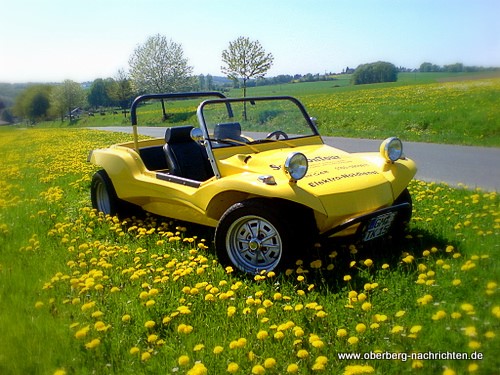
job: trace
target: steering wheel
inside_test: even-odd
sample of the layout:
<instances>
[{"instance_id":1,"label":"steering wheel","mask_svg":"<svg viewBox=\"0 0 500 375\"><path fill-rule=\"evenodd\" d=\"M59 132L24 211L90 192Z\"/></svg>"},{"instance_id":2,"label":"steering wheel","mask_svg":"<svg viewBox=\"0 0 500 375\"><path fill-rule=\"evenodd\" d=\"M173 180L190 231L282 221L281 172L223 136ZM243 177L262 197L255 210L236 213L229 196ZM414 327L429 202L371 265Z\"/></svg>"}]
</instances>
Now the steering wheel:
<instances>
[{"instance_id":1,"label":"steering wheel","mask_svg":"<svg viewBox=\"0 0 500 375\"><path fill-rule=\"evenodd\" d=\"M287 139L289 138L287 134L283 131L281 130L277 130L272 132L268 134L267 133L266 139L270 139L274 137L275 137L276 140L280 139L280 137L283 137L283 139Z\"/></svg>"}]
</instances>

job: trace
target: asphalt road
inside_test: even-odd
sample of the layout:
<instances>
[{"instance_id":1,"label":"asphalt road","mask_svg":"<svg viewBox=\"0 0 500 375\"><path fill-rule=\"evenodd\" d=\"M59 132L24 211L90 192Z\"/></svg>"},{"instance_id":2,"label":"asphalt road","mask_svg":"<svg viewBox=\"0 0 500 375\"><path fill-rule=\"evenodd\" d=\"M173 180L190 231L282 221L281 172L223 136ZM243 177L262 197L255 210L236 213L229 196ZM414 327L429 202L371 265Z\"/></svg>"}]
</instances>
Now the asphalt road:
<instances>
[{"instance_id":1,"label":"asphalt road","mask_svg":"<svg viewBox=\"0 0 500 375\"><path fill-rule=\"evenodd\" d=\"M479 187L488 191L500 191L500 148L473 147L410 142L404 142L404 154L416 162L418 167L416 178L425 181L444 182L453 186L463 184L470 188ZM325 142L329 145L351 152L378 151L381 140L357 139L334 137L324 137ZM138 127L139 133L145 135L155 137L164 137L165 128L153 127ZM132 126L126 127L104 127L91 129L132 133Z\"/></svg>"}]
</instances>

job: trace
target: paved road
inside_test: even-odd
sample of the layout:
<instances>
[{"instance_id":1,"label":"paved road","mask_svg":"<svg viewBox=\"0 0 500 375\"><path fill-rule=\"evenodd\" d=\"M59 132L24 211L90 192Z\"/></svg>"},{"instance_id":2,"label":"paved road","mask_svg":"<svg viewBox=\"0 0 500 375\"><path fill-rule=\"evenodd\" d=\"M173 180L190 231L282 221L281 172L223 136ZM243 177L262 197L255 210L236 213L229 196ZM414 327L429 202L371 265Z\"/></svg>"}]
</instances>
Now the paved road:
<instances>
[{"instance_id":1,"label":"paved road","mask_svg":"<svg viewBox=\"0 0 500 375\"><path fill-rule=\"evenodd\" d=\"M425 181L444 182L454 186L464 184L470 188L480 187L485 190L492 191L500 191L500 148L492 148L446 145L411 142L404 142L404 151L406 155L417 163L418 169L416 178ZM356 139L335 137L324 137L325 142L330 145L351 152L378 151L381 140ZM138 127L139 133L149 136L158 137L163 137L166 129L157 127ZM126 127L113 127L91 128L94 129L132 133L132 126Z\"/></svg>"}]
</instances>

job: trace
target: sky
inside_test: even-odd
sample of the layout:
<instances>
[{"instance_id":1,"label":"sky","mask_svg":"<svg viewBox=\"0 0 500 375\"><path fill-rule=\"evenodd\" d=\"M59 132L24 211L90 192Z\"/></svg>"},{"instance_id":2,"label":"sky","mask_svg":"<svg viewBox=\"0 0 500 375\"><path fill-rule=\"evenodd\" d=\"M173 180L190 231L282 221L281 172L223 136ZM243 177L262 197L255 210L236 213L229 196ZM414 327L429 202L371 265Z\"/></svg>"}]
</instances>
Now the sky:
<instances>
[{"instance_id":1,"label":"sky","mask_svg":"<svg viewBox=\"0 0 500 375\"><path fill-rule=\"evenodd\" d=\"M231 0L0 0L0 82L61 82L66 79L82 82L102 78L115 77L119 69L128 70L128 61L135 48L146 41L149 36L160 34L181 45L194 74L221 76L221 52L240 35L259 41L265 50L273 54L275 62L267 75L339 72L346 68L377 61L388 61L399 67L418 68L422 62L444 65L460 62L468 66L500 66L500 1L496 0Z\"/></svg>"}]
</instances>

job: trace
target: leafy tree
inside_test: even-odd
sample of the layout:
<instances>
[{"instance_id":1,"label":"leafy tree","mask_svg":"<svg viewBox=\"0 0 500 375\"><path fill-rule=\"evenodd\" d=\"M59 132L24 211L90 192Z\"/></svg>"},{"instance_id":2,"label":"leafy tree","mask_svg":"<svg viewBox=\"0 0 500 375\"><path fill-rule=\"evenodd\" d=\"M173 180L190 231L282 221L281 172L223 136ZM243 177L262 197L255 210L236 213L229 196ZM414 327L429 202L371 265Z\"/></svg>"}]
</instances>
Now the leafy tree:
<instances>
[{"instance_id":1,"label":"leafy tree","mask_svg":"<svg viewBox=\"0 0 500 375\"><path fill-rule=\"evenodd\" d=\"M108 88L108 94L116 103L117 101L119 105L123 110L124 115L126 118L126 109L130 104L133 98L133 92L131 82L125 71L120 69L117 74L113 82Z\"/></svg>"},{"instance_id":2,"label":"leafy tree","mask_svg":"<svg viewBox=\"0 0 500 375\"><path fill-rule=\"evenodd\" d=\"M357 67L352 77L353 84L368 84L372 83L393 82L397 81L398 71L395 65L387 62L380 62L367 64L363 64Z\"/></svg>"},{"instance_id":3,"label":"leafy tree","mask_svg":"<svg viewBox=\"0 0 500 375\"><path fill-rule=\"evenodd\" d=\"M33 85L24 90L16 99L13 109L13 113L17 116L27 119L32 123L45 118L48 116L50 105L50 94L53 86L48 85Z\"/></svg>"},{"instance_id":4,"label":"leafy tree","mask_svg":"<svg viewBox=\"0 0 500 375\"><path fill-rule=\"evenodd\" d=\"M87 98L89 105L96 108L101 107L108 107L113 105L113 100L109 95L109 91L112 84L113 86L113 79L108 79L104 80L99 78L94 81L91 86L88 93Z\"/></svg>"},{"instance_id":5,"label":"leafy tree","mask_svg":"<svg viewBox=\"0 0 500 375\"><path fill-rule=\"evenodd\" d=\"M270 53L266 53L259 41L252 41L247 37L240 37L229 43L229 47L222 52L222 60L225 65L221 67L221 71L230 79L234 81L242 80L243 85L243 96L246 97L247 82L252 78L263 78L272 65L275 57Z\"/></svg>"},{"instance_id":6,"label":"leafy tree","mask_svg":"<svg viewBox=\"0 0 500 375\"><path fill-rule=\"evenodd\" d=\"M421 72L439 72L442 70L440 66L433 64L429 62L425 62L420 65L419 70Z\"/></svg>"},{"instance_id":7,"label":"leafy tree","mask_svg":"<svg viewBox=\"0 0 500 375\"><path fill-rule=\"evenodd\" d=\"M85 101L85 92L79 83L75 82L71 80L65 80L62 84L55 87L52 92L51 99L52 105L57 114L61 117L61 121L65 120L64 119L65 115L68 115L70 119L70 123L73 119L71 113L71 111L77 107L84 105Z\"/></svg>"},{"instance_id":8,"label":"leafy tree","mask_svg":"<svg viewBox=\"0 0 500 375\"><path fill-rule=\"evenodd\" d=\"M130 73L135 89L139 92L161 93L166 92L176 92L184 90L192 84L191 77L192 67L188 65L188 60L184 57L184 53L181 44L176 43L159 34L157 34L148 38L144 44L137 46L129 60L130 69ZM166 118L165 107L162 100L163 115L164 119Z\"/></svg>"},{"instance_id":9,"label":"leafy tree","mask_svg":"<svg viewBox=\"0 0 500 375\"><path fill-rule=\"evenodd\" d=\"M210 74L207 74L206 78L206 82L207 88L208 90L212 90L214 89L214 85L213 78Z\"/></svg>"}]
</instances>

